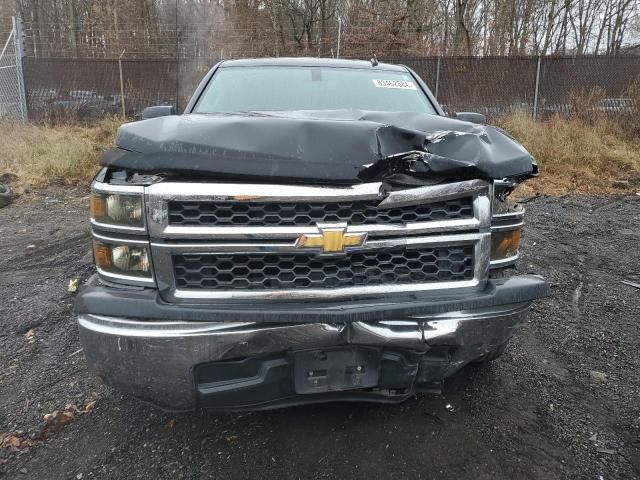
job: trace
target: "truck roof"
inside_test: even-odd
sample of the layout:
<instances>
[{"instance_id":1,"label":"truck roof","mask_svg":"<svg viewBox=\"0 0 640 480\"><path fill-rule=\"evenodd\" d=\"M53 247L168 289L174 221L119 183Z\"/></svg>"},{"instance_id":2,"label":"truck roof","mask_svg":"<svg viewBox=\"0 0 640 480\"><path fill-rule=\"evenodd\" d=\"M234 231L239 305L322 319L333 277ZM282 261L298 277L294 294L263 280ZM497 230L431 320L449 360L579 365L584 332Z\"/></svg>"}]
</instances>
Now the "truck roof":
<instances>
[{"instance_id":1,"label":"truck roof","mask_svg":"<svg viewBox=\"0 0 640 480\"><path fill-rule=\"evenodd\" d=\"M350 68L380 70L386 70L406 72L407 68L403 66L384 63L379 63L374 66L371 61L365 60L351 60L327 58L301 57L281 57L277 58L268 58L248 59L226 60L222 61L218 68L231 67L275 66L317 67L336 68Z\"/></svg>"}]
</instances>

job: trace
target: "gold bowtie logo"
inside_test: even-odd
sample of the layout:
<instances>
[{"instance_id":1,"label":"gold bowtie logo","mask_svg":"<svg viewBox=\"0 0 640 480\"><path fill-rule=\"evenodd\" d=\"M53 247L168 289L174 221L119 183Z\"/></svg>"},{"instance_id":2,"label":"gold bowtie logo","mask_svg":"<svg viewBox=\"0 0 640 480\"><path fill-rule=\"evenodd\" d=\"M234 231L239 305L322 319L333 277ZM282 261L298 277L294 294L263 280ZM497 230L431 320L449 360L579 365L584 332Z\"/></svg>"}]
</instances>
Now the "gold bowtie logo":
<instances>
[{"instance_id":1,"label":"gold bowtie logo","mask_svg":"<svg viewBox=\"0 0 640 480\"><path fill-rule=\"evenodd\" d=\"M295 243L296 248L322 248L324 253L337 253L344 252L345 247L361 246L366 238L366 233L346 233L346 228L320 228L321 234L304 234L299 237Z\"/></svg>"}]
</instances>

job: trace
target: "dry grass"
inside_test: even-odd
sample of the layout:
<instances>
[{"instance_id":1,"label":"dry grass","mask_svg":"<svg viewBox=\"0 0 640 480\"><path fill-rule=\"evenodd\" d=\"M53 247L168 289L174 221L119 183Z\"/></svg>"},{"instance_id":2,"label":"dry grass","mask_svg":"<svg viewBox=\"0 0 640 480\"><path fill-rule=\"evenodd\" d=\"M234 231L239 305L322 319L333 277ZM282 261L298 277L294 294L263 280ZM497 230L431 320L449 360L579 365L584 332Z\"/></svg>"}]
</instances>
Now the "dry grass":
<instances>
[{"instance_id":1,"label":"dry grass","mask_svg":"<svg viewBox=\"0 0 640 480\"><path fill-rule=\"evenodd\" d=\"M638 130L640 119L630 117L622 121L604 117L587 120L555 117L543 122L535 122L528 116L519 114L500 119L499 125L515 137L529 150L539 163L541 174L539 178L529 182L519 189L521 194L535 194L611 193L624 191L613 186L614 180L640 179L640 139L633 132Z\"/></svg>"},{"instance_id":2,"label":"dry grass","mask_svg":"<svg viewBox=\"0 0 640 480\"><path fill-rule=\"evenodd\" d=\"M89 127L76 125L45 126L41 125L12 123L6 122L0 123L0 174L11 174L17 176L16 186L45 186L52 182L63 182L68 183L85 182L92 178L98 170L98 160L103 150L113 145L117 128L122 123L121 119L113 117L105 119Z\"/></svg>"},{"instance_id":3,"label":"dry grass","mask_svg":"<svg viewBox=\"0 0 640 480\"><path fill-rule=\"evenodd\" d=\"M588 89L586 88L581 88L570 93L568 100L573 109L574 115L579 118L589 118L593 111L594 106L600 101L606 97L606 91L602 88L597 86Z\"/></svg>"},{"instance_id":4,"label":"dry grass","mask_svg":"<svg viewBox=\"0 0 640 480\"><path fill-rule=\"evenodd\" d=\"M540 163L541 177L528 182L518 190L521 195L537 194L610 193L624 191L611 186L614 180L634 178L640 182L640 139L636 133L640 131L639 118L628 118L622 122L605 118L587 119L571 119L553 118L543 122L535 122L525 115L515 115L499 119L498 124L524 144ZM45 186L52 182L77 183L87 183L98 170L98 160L103 150L112 146L117 128L122 123L120 118L108 118L92 126L86 127L76 125L48 126L0 123L0 175L7 173L17 175L17 181L13 182L14 190L29 186Z\"/></svg>"}]
</instances>

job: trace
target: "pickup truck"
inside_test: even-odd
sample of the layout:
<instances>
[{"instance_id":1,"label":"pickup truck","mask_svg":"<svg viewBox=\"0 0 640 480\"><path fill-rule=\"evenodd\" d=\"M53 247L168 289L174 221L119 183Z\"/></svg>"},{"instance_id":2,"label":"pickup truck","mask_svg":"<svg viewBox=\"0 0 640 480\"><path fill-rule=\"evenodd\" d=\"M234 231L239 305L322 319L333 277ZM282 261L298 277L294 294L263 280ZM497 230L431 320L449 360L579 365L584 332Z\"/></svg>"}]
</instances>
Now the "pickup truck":
<instances>
[{"instance_id":1,"label":"pickup truck","mask_svg":"<svg viewBox=\"0 0 640 480\"><path fill-rule=\"evenodd\" d=\"M181 116L165 105L144 110L143 119L120 127L115 147L105 153L91 188L91 225L96 272L79 291L76 306L81 341L88 364L106 383L130 395L172 411L206 408L225 411L266 409L329 401L401 402L421 392L439 392L445 379L471 362L487 362L500 355L535 299L548 295L548 285L539 275L516 272L524 212L506 199L515 187L539 172L532 156L504 131L484 124L484 116L467 112L448 118L424 82L408 67L368 61L301 58L221 61L203 78Z\"/></svg>"}]
</instances>

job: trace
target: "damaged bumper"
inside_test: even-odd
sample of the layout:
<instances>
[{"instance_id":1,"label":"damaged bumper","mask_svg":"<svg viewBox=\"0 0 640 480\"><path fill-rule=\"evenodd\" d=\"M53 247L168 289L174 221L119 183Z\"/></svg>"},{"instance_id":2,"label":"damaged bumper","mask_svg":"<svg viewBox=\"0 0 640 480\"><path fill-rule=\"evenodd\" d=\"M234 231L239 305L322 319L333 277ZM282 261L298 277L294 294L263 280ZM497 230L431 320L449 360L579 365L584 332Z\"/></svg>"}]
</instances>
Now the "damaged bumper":
<instances>
[{"instance_id":1,"label":"damaged bumper","mask_svg":"<svg viewBox=\"0 0 640 480\"><path fill-rule=\"evenodd\" d=\"M467 298L469 308L438 312L428 307L410 314L398 315L391 308L383 320L330 322L284 323L257 321L186 321L96 314L80 307L78 316L81 340L89 364L106 382L124 392L169 410L189 410L200 406L222 410L260 409L334 400L392 402L403 401L417 391L438 389L443 379L507 341L526 316L532 300L546 294L547 284L537 276L523 276L493 286L494 298L512 301L481 304ZM512 280L519 282L520 298L495 295ZM385 311L384 306L378 304L378 311Z\"/></svg>"}]
</instances>

